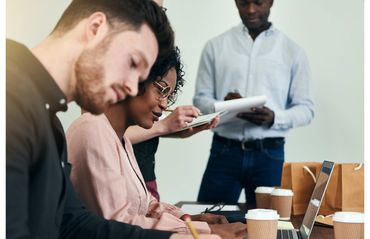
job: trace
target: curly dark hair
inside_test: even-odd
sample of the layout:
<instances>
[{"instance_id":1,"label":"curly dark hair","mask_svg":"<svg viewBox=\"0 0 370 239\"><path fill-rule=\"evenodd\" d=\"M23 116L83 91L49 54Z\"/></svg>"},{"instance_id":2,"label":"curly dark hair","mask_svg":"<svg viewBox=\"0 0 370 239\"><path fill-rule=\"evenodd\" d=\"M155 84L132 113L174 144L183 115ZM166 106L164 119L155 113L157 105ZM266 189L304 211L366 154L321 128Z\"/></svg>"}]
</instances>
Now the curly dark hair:
<instances>
[{"instance_id":1,"label":"curly dark hair","mask_svg":"<svg viewBox=\"0 0 370 239\"><path fill-rule=\"evenodd\" d=\"M176 99L176 96L180 93L183 86L185 82L184 77L185 73L183 70L183 66L180 55L180 51L178 47L174 47L169 53L168 57L158 58L151 69L147 80L139 85L139 94L144 94L145 90L144 84L150 83L161 80L168 73L170 69L175 68L177 76L175 88L172 94L171 93L172 97Z\"/></svg>"}]
</instances>

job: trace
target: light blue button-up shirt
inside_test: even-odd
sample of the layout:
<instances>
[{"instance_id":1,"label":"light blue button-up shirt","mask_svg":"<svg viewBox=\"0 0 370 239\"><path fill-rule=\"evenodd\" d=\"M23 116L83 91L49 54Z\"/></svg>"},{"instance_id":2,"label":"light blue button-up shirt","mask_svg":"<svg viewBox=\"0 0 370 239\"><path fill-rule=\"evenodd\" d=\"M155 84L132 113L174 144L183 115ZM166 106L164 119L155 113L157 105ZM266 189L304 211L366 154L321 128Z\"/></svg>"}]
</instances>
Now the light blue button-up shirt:
<instances>
[{"instance_id":1,"label":"light blue button-up shirt","mask_svg":"<svg viewBox=\"0 0 370 239\"><path fill-rule=\"evenodd\" d=\"M254 42L251 38L246 27L242 23L215 38L208 41L202 53L196 83L196 91L192 102L204 113L214 112L214 102L223 100L228 93L237 90L243 97L263 95L267 97L266 106L275 112L274 124L269 128L265 126L259 126L244 120L220 124L214 131L221 136L238 140L262 139L268 137L285 137L290 128L306 125L314 118L314 105L312 100L311 77L308 60L304 50L273 26L258 35Z\"/></svg>"}]
</instances>

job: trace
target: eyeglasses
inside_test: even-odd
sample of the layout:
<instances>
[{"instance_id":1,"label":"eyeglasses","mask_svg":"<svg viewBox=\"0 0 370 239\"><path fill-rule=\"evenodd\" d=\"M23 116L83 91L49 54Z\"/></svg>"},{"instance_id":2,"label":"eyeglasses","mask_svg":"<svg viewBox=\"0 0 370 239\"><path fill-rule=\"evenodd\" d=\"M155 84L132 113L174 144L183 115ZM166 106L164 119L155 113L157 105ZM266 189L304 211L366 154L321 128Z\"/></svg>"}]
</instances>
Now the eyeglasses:
<instances>
[{"instance_id":1,"label":"eyeglasses","mask_svg":"<svg viewBox=\"0 0 370 239\"><path fill-rule=\"evenodd\" d=\"M159 100L163 100L166 99L167 101L167 106L170 106L174 104L177 98L176 95L177 94L171 93L171 87L167 85L168 84L163 81L154 81L153 83L156 88L157 88L160 98L159 96ZM158 82L163 82L161 83L166 84L166 86L164 86L160 83Z\"/></svg>"},{"instance_id":2,"label":"eyeglasses","mask_svg":"<svg viewBox=\"0 0 370 239\"><path fill-rule=\"evenodd\" d=\"M160 93L161 98L166 98L170 95L171 89L171 87L167 85L165 86L164 86L157 81L154 81L153 83L156 87L158 90L159 95ZM164 83L162 80L163 84L165 84L167 83Z\"/></svg>"},{"instance_id":3,"label":"eyeglasses","mask_svg":"<svg viewBox=\"0 0 370 239\"><path fill-rule=\"evenodd\" d=\"M206 208L204 212L205 213L214 212L221 211L225 205L225 203L219 203L215 204L209 208Z\"/></svg>"}]
</instances>

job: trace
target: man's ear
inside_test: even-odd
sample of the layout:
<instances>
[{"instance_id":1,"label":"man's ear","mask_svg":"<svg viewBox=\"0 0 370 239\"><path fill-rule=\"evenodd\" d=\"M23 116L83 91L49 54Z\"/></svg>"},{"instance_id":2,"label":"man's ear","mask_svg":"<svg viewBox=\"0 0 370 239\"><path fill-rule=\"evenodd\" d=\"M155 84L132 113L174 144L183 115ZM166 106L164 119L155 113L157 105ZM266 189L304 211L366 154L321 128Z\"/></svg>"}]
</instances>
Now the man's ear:
<instances>
[{"instance_id":1,"label":"man's ear","mask_svg":"<svg viewBox=\"0 0 370 239\"><path fill-rule=\"evenodd\" d=\"M163 0L152 0L155 2L160 6L163 7Z\"/></svg>"},{"instance_id":2,"label":"man's ear","mask_svg":"<svg viewBox=\"0 0 370 239\"><path fill-rule=\"evenodd\" d=\"M271 8L273 6L274 0L269 0L271 1L270 6Z\"/></svg>"},{"instance_id":3,"label":"man's ear","mask_svg":"<svg viewBox=\"0 0 370 239\"><path fill-rule=\"evenodd\" d=\"M88 17L86 25L85 32L86 40L89 41L94 41L94 39L101 39L105 37L108 31L109 26L107 18L105 14L101 12L95 12Z\"/></svg>"}]
</instances>

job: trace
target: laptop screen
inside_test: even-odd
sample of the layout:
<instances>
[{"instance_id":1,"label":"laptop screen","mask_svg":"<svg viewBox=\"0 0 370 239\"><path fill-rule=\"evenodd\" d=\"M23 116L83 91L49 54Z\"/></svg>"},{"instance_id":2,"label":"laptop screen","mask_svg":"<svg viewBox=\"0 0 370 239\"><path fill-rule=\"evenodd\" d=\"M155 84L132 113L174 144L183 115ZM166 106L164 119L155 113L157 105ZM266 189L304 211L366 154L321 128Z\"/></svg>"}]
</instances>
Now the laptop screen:
<instances>
[{"instance_id":1,"label":"laptop screen","mask_svg":"<svg viewBox=\"0 0 370 239\"><path fill-rule=\"evenodd\" d=\"M302 224L299 230L302 237L304 239L308 238L310 234L312 229L318 212L326 190L332 172L334 167L334 162L324 161L319 175L317 178L316 184L314 189L308 206L305 214L303 220Z\"/></svg>"}]
</instances>

